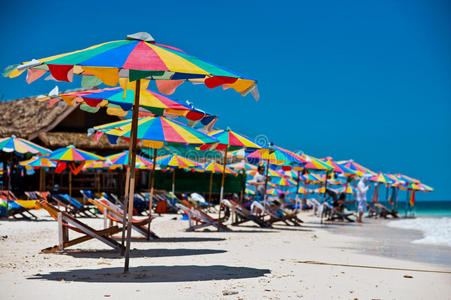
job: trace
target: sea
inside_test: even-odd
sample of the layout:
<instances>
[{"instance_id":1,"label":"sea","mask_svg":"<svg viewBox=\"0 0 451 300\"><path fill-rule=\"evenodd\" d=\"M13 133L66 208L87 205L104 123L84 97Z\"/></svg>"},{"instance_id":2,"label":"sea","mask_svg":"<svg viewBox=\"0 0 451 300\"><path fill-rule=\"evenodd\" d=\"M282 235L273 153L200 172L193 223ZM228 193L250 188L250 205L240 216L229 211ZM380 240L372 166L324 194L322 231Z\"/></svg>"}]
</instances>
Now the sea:
<instances>
[{"instance_id":1,"label":"sea","mask_svg":"<svg viewBox=\"0 0 451 300\"><path fill-rule=\"evenodd\" d=\"M417 201L413 210L405 210L405 203L398 203L398 210L401 216L411 216L408 218L402 218L388 222L386 226L397 228L421 231L422 237L411 241L411 243L418 244L426 244L446 246L451 247L451 201Z\"/></svg>"}]
</instances>

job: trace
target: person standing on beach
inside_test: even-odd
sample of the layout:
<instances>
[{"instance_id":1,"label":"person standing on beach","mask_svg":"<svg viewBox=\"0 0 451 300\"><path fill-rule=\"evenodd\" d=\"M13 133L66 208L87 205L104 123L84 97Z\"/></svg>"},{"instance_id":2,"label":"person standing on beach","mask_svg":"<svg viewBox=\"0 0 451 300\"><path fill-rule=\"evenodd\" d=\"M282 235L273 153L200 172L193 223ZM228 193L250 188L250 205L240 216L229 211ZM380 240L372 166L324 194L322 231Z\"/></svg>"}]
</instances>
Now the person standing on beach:
<instances>
[{"instance_id":1,"label":"person standing on beach","mask_svg":"<svg viewBox=\"0 0 451 300\"><path fill-rule=\"evenodd\" d=\"M255 196L254 201L251 206L251 210L254 215L258 214L259 213L263 214L264 210L264 206L262 202L264 201L265 195L265 185L266 177L264 174L265 168L263 165L259 165L257 169L258 172L255 175L251 183L255 186Z\"/></svg>"},{"instance_id":2,"label":"person standing on beach","mask_svg":"<svg viewBox=\"0 0 451 300\"><path fill-rule=\"evenodd\" d=\"M362 223L362 219L363 215L366 210L367 206L366 194L369 188L366 184L368 180L368 176L364 175L363 176L360 180L357 186L357 192L358 212L358 217L357 221L358 223Z\"/></svg>"}]
</instances>

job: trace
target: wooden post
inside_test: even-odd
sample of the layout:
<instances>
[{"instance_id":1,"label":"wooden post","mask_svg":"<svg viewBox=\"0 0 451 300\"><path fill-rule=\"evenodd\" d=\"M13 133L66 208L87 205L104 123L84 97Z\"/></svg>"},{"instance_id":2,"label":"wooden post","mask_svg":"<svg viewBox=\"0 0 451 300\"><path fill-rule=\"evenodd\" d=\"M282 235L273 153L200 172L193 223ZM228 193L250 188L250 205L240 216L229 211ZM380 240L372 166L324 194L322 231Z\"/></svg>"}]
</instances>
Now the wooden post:
<instances>
[{"instance_id":1,"label":"wooden post","mask_svg":"<svg viewBox=\"0 0 451 300\"><path fill-rule=\"evenodd\" d=\"M133 110L132 117L131 132L130 137L131 137L129 149L129 161L128 170L127 174L129 174L129 184L128 188L126 192L128 196L128 215L127 230L126 245L125 254L124 273L127 273L129 269L129 260L131 239L131 235L133 212L133 208L135 181L135 176L136 170L135 166L136 162L137 129L139 108L141 81L137 80L135 84L135 90ZM125 216L125 210L124 213Z\"/></svg>"},{"instance_id":2,"label":"wooden post","mask_svg":"<svg viewBox=\"0 0 451 300\"><path fill-rule=\"evenodd\" d=\"M153 200L154 190L154 186L155 170L156 164L157 150L155 147L153 157L152 171L151 176L152 174L151 185L150 195L149 204L149 217L151 217L152 213ZM151 222L148 222L148 231L146 232L150 232L150 226ZM148 241L150 239L150 235L148 235L147 237Z\"/></svg>"},{"instance_id":3,"label":"wooden post","mask_svg":"<svg viewBox=\"0 0 451 300\"><path fill-rule=\"evenodd\" d=\"M210 179L209 192L209 203L211 203L212 191L213 174L213 172L214 174L213 170L210 175Z\"/></svg>"},{"instance_id":4,"label":"wooden post","mask_svg":"<svg viewBox=\"0 0 451 300\"><path fill-rule=\"evenodd\" d=\"M269 157L267 160L267 165L265 179L265 190L264 198L263 200L265 204L266 199L267 187L268 181L269 165Z\"/></svg>"},{"instance_id":5,"label":"wooden post","mask_svg":"<svg viewBox=\"0 0 451 300\"><path fill-rule=\"evenodd\" d=\"M72 172L69 168L69 199L71 206L72 204L71 205L72 196L71 198L72 194Z\"/></svg>"},{"instance_id":6,"label":"wooden post","mask_svg":"<svg viewBox=\"0 0 451 300\"><path fill-rule=\"evenodd\" d=\"M172 178L172 194L175 195L175 168L173 169Z\"/></svg>"},{"instance_id":7,"label":"wooden post","mask_svg":"<svg viewBox=\"0 0 451 300\"><path fill-rule=\"evenodd\" d=\"M57 216L58 226L58 230L59 246L59 250L62 251L64 250L64 239L63 234L64 236L63 229L63 217L62 212L58 212Z\"/></svg>"},{"instance_id":8,"label":"wooden post","mask_svg":"<svg viewBox=\"0 0 451 300\"><path fill-rule=\"evenodd\" d=\"M218 231L220 230L220 226L221 210L221 203L223 198L224 190L224 186L226 167L228 151L228 146L226 146L226 148L224 156L223 165L222 176L220 193L219 204L218 224Z\"/></svg>"}]
</instances>

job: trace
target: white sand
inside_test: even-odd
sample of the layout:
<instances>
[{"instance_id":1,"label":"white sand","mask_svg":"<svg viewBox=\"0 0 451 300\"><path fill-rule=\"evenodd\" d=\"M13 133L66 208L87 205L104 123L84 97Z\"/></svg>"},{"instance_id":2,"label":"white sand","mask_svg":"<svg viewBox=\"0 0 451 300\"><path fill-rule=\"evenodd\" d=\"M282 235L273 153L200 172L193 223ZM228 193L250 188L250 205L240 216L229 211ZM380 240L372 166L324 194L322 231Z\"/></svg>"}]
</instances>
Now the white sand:
<instances>
[{"instance_id":1,"label":"white sand","mask_svg":"<svg viewBox=\"0 0 451 300\"><path fill-rule=\"evenodd\" d=\"M8 237L0 240L0 299L7 299L172 299L287 299L292 298L315 299L451 299L451 274L309 264L299 263L299 261L316 261L332 263L414 269L451 271L451 267L444 265L436 265L362 254L355 250L356 245L367 242L363 238L334 234L320 227L316 218L301 215L308 222L302 227L289 227L279 224L275 229L265 230L249 225L245 227L233 227L234 232L185 232L187 221L173 220L174 215L166 215L155 220L151 228L163 238L155 243L137 239L132 245L131 274L122 275L123 258L99 241L91 241L75 246L72 252L64 254L39 254L40 249L57 244L57 223L49 218L44 221L0 221L0 234ZM96 228L102 228L102 219L82 219ZM232 295L223 295L223 291L238 292ZM352 224L357 231L363 229ZM414 278L404 278L407 274Z\"/></svg>"}]
</instances>

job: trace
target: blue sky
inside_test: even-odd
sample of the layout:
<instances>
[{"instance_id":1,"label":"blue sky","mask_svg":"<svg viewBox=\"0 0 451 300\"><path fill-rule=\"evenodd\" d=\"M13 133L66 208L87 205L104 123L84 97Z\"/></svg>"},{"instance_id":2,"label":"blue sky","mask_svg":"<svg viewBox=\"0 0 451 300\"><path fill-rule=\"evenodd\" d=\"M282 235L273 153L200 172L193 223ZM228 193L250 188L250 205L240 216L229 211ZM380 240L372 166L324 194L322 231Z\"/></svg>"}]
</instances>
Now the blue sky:
<instances>
[{"instance_id":1,"label":"blue sky","mask_svg":"<svg viewBox=\"0 0 451 300\"><path fill-rule=\"evenodd\" d=\"M232 91L213 90L189 84L181 85L173 96L181 100L189 99L197 106L220 116L217 126L231 128L252 137L263 134L278 145L293 150L300 150L318 157L330 156L338 160L350 158L374 170L405 173L435 187L436 192L418 195L418 199L442 200L450 199L451 187L448 181L451 164L451 18L450 1L381 0L375 1L217 1L111 1L3 1L0 7L0 24L2 40L0 67L27 60L80 49L106 41L122 39L129 33L148 30L159 42L180 48L192 54L259 80L260 102L255 102L250 95L244 98ZM41 79L29 85L25 81L25 75L15 79L0 78L0 99L10 99L46 93L56 84ZM79 81L69 84L58 84L61 89L79 87Z\"/></svg>"}]
</instances>

